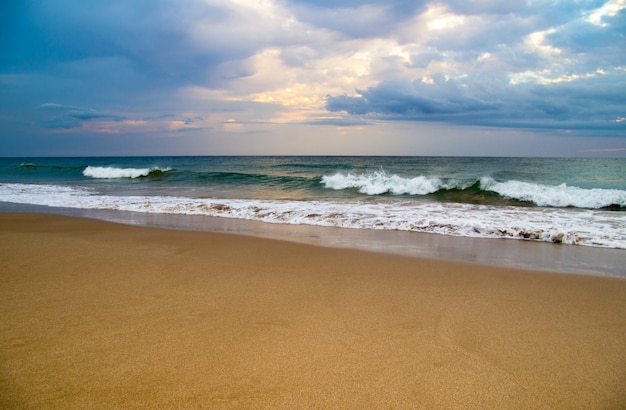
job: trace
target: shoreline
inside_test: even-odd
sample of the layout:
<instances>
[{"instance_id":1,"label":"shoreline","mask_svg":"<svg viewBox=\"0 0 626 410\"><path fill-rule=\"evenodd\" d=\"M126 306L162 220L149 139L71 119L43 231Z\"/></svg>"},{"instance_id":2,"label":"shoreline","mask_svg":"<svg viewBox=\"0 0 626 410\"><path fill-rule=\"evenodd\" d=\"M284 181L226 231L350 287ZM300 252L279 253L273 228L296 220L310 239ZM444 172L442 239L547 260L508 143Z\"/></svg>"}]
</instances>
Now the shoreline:
<instances>
[{"instance_id":1,"label":"shoreline","mask_svg":"<svg viewBox=\"0 0 626 410\"><path fill-rule=\"evenodd\" d=\"M499 239L459 237L432 233L339 228L304 225L278 224L227 218L195 215L159 214L126 211L68 208L6 203L0 203L0 212L28 212L81 217L137 226L155 227L176 230L225 233L263 238L275 239L326 247L358 250L446 261L455 261L480 265L550 272L626 278L626 250L578 245L557 244L521 239Z\"/></svg>"},{"instance_id":2,"label":"shoreline","mask_svg":"<svg viewBox=\"0 0 626 410\"><path fill-rule=\"evenodd\" d=\"M46 214L0 213L0 259L2 263L0 298L0 408L152 407L271 408L512 408L620 408L626 397L626 280L599 276L558 274L327 247L231 234L174 230L119 224L90 219Z\"/></svg>"}]
</instances>

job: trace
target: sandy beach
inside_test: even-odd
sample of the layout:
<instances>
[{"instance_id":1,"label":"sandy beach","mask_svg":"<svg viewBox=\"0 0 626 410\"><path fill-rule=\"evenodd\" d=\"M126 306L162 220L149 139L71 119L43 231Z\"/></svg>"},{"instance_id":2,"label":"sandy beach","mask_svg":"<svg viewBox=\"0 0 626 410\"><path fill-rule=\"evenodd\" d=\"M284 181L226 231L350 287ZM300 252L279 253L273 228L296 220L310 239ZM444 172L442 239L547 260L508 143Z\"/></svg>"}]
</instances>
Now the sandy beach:
<instances>
[{"instance_id":1,"label":"sandy beach","mask_svg":"<svg viewBox=\"0 0 626 410\"><path fill-rule=\"evenodd\" d=\"M536 272L331 248L226 234L146 228L78 218L42 214L0 213L0 408L444 408L612 409L626 407L626 279Z\"/></svg>"}]
</instances>

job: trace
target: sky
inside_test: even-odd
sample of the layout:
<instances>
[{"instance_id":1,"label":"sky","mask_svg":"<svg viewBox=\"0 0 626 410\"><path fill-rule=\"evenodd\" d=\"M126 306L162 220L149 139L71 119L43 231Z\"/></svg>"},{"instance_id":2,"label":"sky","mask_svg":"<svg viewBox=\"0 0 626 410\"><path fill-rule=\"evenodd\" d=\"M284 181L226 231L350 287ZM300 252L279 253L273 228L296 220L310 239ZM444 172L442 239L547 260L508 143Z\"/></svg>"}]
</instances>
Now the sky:
<instances>
[{"instance_id":1,"label":"sky","mask_svg":"<svg viewBox=\"0 0 626 410\"><path fill-rule=\"evenodd\" d=\"M439 0L93 0L12 0L0 2L0 156L211 155L432 155L503 156L601 156L626 157L626 0Z\"/></svg>"}]
</instances>

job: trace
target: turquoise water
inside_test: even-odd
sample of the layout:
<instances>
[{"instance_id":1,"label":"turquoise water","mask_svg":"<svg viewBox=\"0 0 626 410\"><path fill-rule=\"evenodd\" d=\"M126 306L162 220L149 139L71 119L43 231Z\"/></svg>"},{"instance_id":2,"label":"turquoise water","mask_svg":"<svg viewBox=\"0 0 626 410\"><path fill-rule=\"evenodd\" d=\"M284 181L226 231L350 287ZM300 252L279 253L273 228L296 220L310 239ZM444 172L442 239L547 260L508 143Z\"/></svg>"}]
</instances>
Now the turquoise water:
<instances>
[{"instance_id":1,"label":"turquoise water","mask_svg":"<svg viewBox=\"0 0 626 410\"><path fill-rule=\"evenodd\" d=\"M101 209L161 214L201 215L252 220L273 223L330 226L358 229L395 230L435 233L445 235L490 238L510 238L626 249L626 159L471 158L421 157L118 157L110 158L0 158L0 202L86 209Z\"/></svg>"}]
</instances>

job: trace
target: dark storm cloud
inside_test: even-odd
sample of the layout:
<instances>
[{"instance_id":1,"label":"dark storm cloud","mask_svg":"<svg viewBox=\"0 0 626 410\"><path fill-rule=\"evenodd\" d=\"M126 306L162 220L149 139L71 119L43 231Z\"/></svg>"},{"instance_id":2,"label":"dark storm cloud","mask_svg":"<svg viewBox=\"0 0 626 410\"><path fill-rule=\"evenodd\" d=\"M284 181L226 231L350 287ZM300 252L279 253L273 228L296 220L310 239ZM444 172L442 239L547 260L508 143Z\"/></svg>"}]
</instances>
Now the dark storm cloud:
<instances>
[{"instance_id":1,"label":"dark storm cloud","mask_svg":"<svg viewBox=\"0 0 626 410\"><path fill-rule=\"evenodd\" d=\"M359 96L328 96L327 109L334 112L341 111L353 115L377 118L445 122L466 125L478 125L529 128L613 129L624 130L623 122L615 121L623 116L626 99L623 93L626 83L621 75L607 75L603 79L591 78L577 82L563 82L556 84L513 85L496 81L460 81L437 76L432 83L397 81L388 81L364 90L357 90Z\"/></svg>"},{"instance_id":2,"label":"dark storm cloud","mask_svg":"<svg viewBox=\"0 0 626 410\"><path fill-rule=\"evenodd\" d=\"M200 38L194 38L193 28L196 24L223 26L233 17L233 12L226 7L211 6L199 1L189 1L185 3L186 7L179 7L179 2L130 1L86 2L65 0L32 2L28 7L23 6L21 18L12 32L11 43L6 56L8 66L18 67L25 70L37 70L54 64L95 59L117 58L128 62L129 67L144 78L160 79L174 79L178 82L205 83L213 80L208 73L223 62L247 56L254 51L255 44L246 44L227 34L209 31ZM33 48L32 53L27 52L26 46Z\"/></svg>"},{"instance_id":3,"label":"dark storm cloud","mask_svg":"<svg viewBox=\"0 0 626 410\"><path fill-rule=\"evenodd\" d=\"M43 114L39 121L45 128L59 128L68 129L81 127L84 122L95 120L101 120L122 121L124 117L92 109L65 105L54 103L44 103L35 108Z\"/></svg>"},{"instance_id":4,"label":"dark storm cloud","mask_svg":"<svg viewBox=\"0 0 626 410\"><path fill-rule=\"evenodd\" d=\"M415 117L424 115L426 119L428 115L455 114L477 111L494 111L498 104L489 96L475 89L464 89L458 86L457 81L438 78L434 84L426 84L420 81L409 83L402 81L391 81L382 83L375 87L356 91L362 96L358 97L329 97L327 101L327 108L331 111L346 111L351 114L365 114L376 113Z\"/></svg>"}]
</instances>

